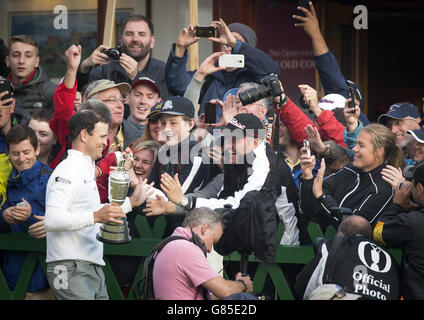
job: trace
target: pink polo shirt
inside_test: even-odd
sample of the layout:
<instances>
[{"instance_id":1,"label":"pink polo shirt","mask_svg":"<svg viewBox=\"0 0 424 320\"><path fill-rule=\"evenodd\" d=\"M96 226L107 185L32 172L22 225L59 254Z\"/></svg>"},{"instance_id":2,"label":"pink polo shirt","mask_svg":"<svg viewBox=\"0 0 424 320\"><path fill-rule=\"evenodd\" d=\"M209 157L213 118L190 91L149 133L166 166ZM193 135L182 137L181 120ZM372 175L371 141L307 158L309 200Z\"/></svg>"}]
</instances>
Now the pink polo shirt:
<instances>
[{"instance_id":1,"label":"pink polo shirt","mask_svg":"<svg viewBox=\"0 0 424 320\"><path fill-rule=\"evenodd\" d=\"M155 295L157 299L168 300L194 300L200 285L214 278L220 276L211 266L200 248L191 242L182 239L172 241L165 246L156 258L153 270L153 279ZM177 227L172 235L184 236L188 240L192 236L182 227ZM203 300L202 291L197 296L197 300Z\"/></svg>"}]
</instances>

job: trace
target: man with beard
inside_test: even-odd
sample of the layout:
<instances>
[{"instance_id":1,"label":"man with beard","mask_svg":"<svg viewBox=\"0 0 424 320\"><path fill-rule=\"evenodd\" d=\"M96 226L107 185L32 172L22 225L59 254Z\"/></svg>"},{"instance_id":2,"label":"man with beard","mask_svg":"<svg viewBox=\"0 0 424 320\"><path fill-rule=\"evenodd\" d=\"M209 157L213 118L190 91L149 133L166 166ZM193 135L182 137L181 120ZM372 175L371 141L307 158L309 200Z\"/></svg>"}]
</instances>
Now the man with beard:
<instances>
[{"instance_id":1,"label":"man with beard","mask_svg":"<svg viewBox=\"0 0 424 320\"><path fill-rule=\"evenodd\" d=\"M113 60L102 51L110 48L101 44L87 59L85 59L81 64L78 71L78 89L80 89L89 82L101 79L108 79L114 81L115 83L126 82L130 84L135 79L141 77L148 77L156 82L159 88L162 98L168 97L168 92L165 80L165 63L151 57L151 51L154 47L155 43L154 30L153 25L147 17L139 15L132 15L124 23L123 31L121 36L120 45L122 52L118 60Z\"/></svg>"}]
</instances>

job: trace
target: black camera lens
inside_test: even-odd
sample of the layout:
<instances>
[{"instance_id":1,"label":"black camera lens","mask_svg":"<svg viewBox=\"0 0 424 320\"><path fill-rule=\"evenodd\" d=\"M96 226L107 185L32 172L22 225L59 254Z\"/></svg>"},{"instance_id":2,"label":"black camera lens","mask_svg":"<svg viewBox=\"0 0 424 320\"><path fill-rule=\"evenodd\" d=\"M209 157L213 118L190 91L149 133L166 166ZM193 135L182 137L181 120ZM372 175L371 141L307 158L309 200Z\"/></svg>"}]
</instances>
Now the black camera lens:
<instances>
[{"instance_id":1,"label":"black camera lens","mask_svg":"<svg viewBox=\"0 0 424 320\"><path fill-rule=\"evenodd\" d=\"M102 52L108 56L111 60L119 60L120 57L122 53L122 49L119 47L116 48L106 49L105 48Z\"/></svg>"},{"instance_id":2,"label":"black camera lens","mask_svg":"<svg viewBox=\"0 0 424 320\"><path fill-rule=\"evenodd\" d=\"M260 85L258 88L252 88L240 93L239 94L239 99L243 106L250 104L251 104L264 98L266 98L272 95L272 88Z\"/></svg>"}]
</instances>

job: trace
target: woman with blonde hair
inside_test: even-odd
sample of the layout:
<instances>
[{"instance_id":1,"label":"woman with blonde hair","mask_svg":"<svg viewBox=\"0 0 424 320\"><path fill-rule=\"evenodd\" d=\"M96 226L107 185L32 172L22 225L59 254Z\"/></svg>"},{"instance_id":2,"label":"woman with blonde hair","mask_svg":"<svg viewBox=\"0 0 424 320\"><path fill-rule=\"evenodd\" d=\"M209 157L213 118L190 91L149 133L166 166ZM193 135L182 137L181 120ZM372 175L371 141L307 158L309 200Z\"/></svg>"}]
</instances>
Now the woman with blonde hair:
<instances>
[{"instance_id":1,"label":"woman with blonde hair","mask_svg":"<svg viewBox=\"0 0 424 320\"><path fill-rule=\"evenodd\" d=\"M403 165L403 152L395 145L395 135L385 126L378 124L369 124L360 131L353 149L354 155L352 164L344 167L338 171L324 178L325 164L324 160L321 161L321 167L316 177L313 177L312 172L315 162L315 156L308 156L302 147L301 164L302 174L300 186L300 204L302 211L314 221L324 226L331 224L337 227L343 219L343 214L335 208L342 207L350 209L352 213L366 218L373 225L377 218L392 200L394 193L393 187L382 178L382 171L387 165L398 167Z\"/></svg>"}]
</instances>

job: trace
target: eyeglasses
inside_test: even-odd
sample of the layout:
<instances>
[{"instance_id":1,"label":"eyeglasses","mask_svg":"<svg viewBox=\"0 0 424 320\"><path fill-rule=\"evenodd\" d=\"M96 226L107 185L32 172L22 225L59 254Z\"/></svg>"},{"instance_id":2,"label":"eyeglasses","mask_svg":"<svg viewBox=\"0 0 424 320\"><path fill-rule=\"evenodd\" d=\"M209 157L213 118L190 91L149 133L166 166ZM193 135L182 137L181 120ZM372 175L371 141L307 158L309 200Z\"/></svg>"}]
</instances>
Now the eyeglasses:
<instances>
[{"instance_id":1,"label":"eyeglasses","mask_svg":"<svg viewBox=\"0 0 424 320\"><path fill-rule=\"evenodd\" d=\"M122 98L108 98L110 99L100 100L103 102L109 102L114 103L116 104L119 100L119 102L124 103L124 99Z\"/></svg>"}]
</instances>

